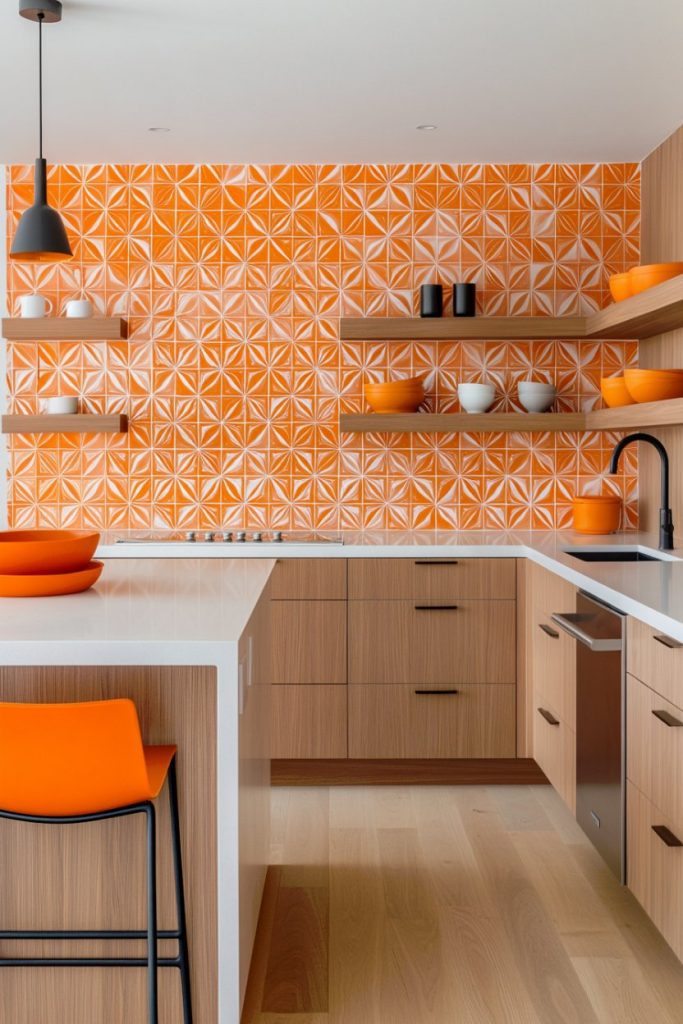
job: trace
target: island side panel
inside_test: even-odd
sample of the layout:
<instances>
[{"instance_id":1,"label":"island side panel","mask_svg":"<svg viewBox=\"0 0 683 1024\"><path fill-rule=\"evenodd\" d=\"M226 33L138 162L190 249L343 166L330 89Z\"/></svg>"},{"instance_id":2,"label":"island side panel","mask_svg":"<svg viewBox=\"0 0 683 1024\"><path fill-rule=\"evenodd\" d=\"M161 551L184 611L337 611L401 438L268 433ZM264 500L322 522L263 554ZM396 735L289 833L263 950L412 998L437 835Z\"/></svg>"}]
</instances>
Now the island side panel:
<instances>
[{"instance_id":1,"label":"island side panel","mask_svg":"<svg viewBox=\"0 0 683 1024\"><path fill-rule=\"evenodd\" d=\"M0 700L38 702L89 700L127 696L137 704L145 742L178 744L178 780L195 1019L203 1024L217 1024L217 971L216 669L208 667L4 667L0 667ZM144 929L146 922L144 816L137 816L116 821L67 826L0 822L0 929ZM144 969L56 968L0 968L0 1001L3 1018L15 1024L108 1024L112 1021L146 1021L146 973ZM21 943L0 941L1 956L145 955L145 943ZM159 928L172 929L176 925L167 790L165 786L157 802L158 816ZM160 1020L182 1020L179 972L174 968L160 968ZM161 955L173 955L176 943L161 942Z\"/></svg>"}]
</instances>

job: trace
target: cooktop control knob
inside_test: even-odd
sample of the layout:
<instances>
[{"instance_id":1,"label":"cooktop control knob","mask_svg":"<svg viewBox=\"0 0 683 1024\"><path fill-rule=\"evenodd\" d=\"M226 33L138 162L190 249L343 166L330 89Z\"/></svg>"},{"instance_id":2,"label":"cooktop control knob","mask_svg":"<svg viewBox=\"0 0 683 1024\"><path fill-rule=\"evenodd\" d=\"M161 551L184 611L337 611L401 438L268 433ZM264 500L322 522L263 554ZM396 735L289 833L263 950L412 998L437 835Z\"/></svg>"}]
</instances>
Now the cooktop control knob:
<instances>
[{"instance_id":1,"label":"cooktop control knob","mask_svg":"<svg viewBox=\"0 0 683 1024\"><path fill-rule=\"evenodd\" d=\"M277 543L283 542L283 536L281 531L275 531L272 540Z\"/></svg>"},{"instance_id":2,"label":"cooktop control knob","mask_svg":"<svg viewBox=\"0 0 683 1024\"><path fill-rule=\"evenodd\" d=\"M245 542L246 538L246 532L244 531L238 531L235 538L237 542Z\"/></svg>"},{"instance_id":3,"label":"cooktop control knob","mask_svg":"<svg viewBox=\"0 0 683 1024\"><path fill-rule=\"evenodd\" d=\"M215 534L213 531L209 531L205 533L205 538L204 538L206 542L214 542L215 538Z\"/></svg>"},{"instance_id":4,"label":"cooktop control knob","mask_svg":"<svg viewBox=\"0 0 683 1024\"><path fill-rule=\"evenodd\" d=\"M229 531L227 531L222 534L222 538L223 542L231 542L232 540L232 533Z\"/></svg>"},{"instance_id":5,"label":"cooktop control knob","mask_svg":"<svg viewBox=\"0 0 683 1024\"><path fill-rule=\"evenodd\" d=\"M196 535L195 531L188 531L186 534L185 538L187 542L191 542L191 543L196 541Z\"/></svg>"},{"instance_id":6,"label":"cooktop control knob","mask_svg":"<svg viewBox=\"0 0 683 1024\"><path fill-rule=\"evenodd\" d=\"M252 536L252 541L255 542L261 542L262 540L262 536L261 532L255 532Z\"/></svg>"}]
</instances>

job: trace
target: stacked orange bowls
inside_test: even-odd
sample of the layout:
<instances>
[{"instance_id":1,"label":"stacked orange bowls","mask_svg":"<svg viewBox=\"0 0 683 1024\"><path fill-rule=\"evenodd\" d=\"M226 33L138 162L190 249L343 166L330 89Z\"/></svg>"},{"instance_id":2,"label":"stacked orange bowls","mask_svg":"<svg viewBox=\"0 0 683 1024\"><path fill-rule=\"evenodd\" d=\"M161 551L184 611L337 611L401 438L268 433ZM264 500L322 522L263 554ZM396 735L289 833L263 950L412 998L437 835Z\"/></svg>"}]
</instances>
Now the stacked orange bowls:
<instances>
[{"instance_id":1,"label":"stacked orange bowls","mask_svg":"<svg viewBox=\"0 0 683 1024\"><path fill-rule=\"evenodd\" d=\"M608 378L601 378L600 385L601 393L606 405L611 408L622 407L627 405L634 404L634 400L628 390L626 384L624 376L616 376Z\"/></svg>"},{"instance_id":2,"label":"stacked orange bowls","mask_svg":"<svg viewBox=\"0 0 683 1024\"><path fill-rule=\"evenodd\" d=\"M626 388L632 399L638 403L654 402L683 397L683 369L656 370L640 369L627 369L624 373L624 380Z\"/></svg>"},{"instance_id":3,"label":"stacked orange bowls","mask_svg":"<svg viewBox=\"0 0 683 1024\"><path fill-rule=\"evenodd\" d=\"M644 291L674 277L683 274L683 261L637 266L626 272L612 275L609 280L610 291L615 302L618 302Z\"/></svg>"},{"instance_id":4,"label":"stacked orange bowls","mask_svg":"<svg viewBox=\"0 0 683 1024\"><path fill-rule=\"evenodd\" d=\"M375 413L407 413L417 411L425 396L423 376L413 378L382 382L380 383L366 382L364 389L366 399Z\"/></svg>"},{"instance_id":5,"label":"stacked orange bowls","mask_svg":"<svg viewBox=\"0 0 683 1024\"><path fill-rule=\"evenodd\" d=\"M60 530L18 530L0 532L0 597L25 597L54 596L79 592L89 588L100 577L104 563L92 560L100 538L99 533L90 531Z\"/></svg>"}]
</instances>

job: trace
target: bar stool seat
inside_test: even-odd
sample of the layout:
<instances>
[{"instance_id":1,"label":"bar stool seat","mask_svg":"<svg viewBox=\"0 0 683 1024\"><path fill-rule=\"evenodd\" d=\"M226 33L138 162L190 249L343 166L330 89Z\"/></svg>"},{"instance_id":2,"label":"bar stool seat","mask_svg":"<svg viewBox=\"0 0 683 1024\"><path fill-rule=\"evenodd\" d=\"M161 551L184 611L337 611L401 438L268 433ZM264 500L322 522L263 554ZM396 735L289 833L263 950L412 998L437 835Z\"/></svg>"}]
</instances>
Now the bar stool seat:
<instances>
[{"instance_id":1,"label":"bar stool seat","mask_svg":"<svg viewBox=\"0 0 683 1024\"><path fill-rule=\"evenodd\" d=\"M147 929L56 931L0 930L0 940L55 939L100 940L147 939L147 957L40 957L0 958L0 967L147 967L148 982L148 1024L159 1024L157 967L176 967L180 971L184 1024L192 1024L190 975L176 773L176 745L143 746L137 710L130 699L118 699L64 704L0 703L0 818L44 824L84 823L144 813L147 820ZM153 802L168 779L177 920L176 930L157 929L156 857L156 814ZM158 957L158 939L177 939L178 955Z\"/></svg>"}]
</instances>

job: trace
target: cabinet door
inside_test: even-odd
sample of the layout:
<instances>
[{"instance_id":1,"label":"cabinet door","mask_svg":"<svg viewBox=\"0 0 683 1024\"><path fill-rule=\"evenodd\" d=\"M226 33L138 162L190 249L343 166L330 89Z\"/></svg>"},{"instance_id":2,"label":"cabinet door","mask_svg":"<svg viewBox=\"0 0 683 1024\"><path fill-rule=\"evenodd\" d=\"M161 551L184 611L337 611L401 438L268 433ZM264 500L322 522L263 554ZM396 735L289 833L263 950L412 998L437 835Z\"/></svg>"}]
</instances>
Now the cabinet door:
<instances>
[{"instance_id":1,"label":"cabinet door","mask_svg":"<svg viewBox=\"0 0 683 1024\"><path fill-rule=\"evenodd\" d=\"M514 601L462 600L444 602L394 601L349 601L349 682L353 684L405 684L424 685L448 683L514 683L516 679L516 605Z\"/></svg>"},{"instance_id":2,"label":"cabinet door","mask_svg":"<svg viewBox=\"0 0 683 1024\"><path fill-rule=\"evenodd\" d=\"M295 601L270 601L271 637L270 643L271 657L271 682L275 685L346 685L346 603L342 601Z\"/></svg>"},{"instance_id":3,"label":"cabinet door","mask_svg":"<svg viewBox=\"0 0 683 1024\"><path fill-rule=\"evenodd\" d=\"M546 700L549 706L557 709L562 719L572 731L576 731L576 641L557 626L546 611L534 608L531 625L531 648L533 684L537 693Z\"/></svg>"},{"instance_id":4,"label":"cabinet door","mask_svg":"<svg viewBox=\"0 0 683 1024\"><path fill-rule=\"evenodd\" d=\"M273 758L296 759L310 758L314 759L347 758L347 686L298 686L271 687L271 749Z\"/></svg>"},{"instance_id":5,"label":"cabinet door","mask_svg":"<svg viewBox=\"0 0 683 1024\"><path fill-rule=\"evenodd\" d=\"M683 831L683 711L660 696L651 689L629 674L627 680L627 777Z\"/></svg>"},{"instance_id":6,"label":"cabinet door","mask_svg":"<svg viewBox=\"0 0 683 1024\"><path fill-rule=\"evenodd\" d=\"M563 722L557 709L551 708L542 694L536 692L534 704L533 735L533 756L547 777L549 781L562 797L569 808L575 813L576 807L576 742L575 733Z\"/></svg>"},{"instance_id":7,"label":"cabinet door","mask_svg":"<svg viewBox=\"0 0 683 1024\"><path fill-rule=\"evenodd\" d=\"M278 560L271 577L270 586L270 599L281 600L345 600L347 595L347 577L346 558L284 558Z\"/></svg>"},{"instance_id":8,"label":"cabinet door","mask_svg":"<svg viewBox=\"0 0 683 1024\"><path fill-rule=\"evenodd\" d=\"M677 706L683 707L683 644L658 630L629 616L627 623L627 670L633 675Z\"/></svg>"},{"instance_id":9,"label":"cabinet door","mask_svg":"<svg viewBox=\"0 0 683 1024\"><path fill-rule=\"evenodd\" d=\"M515 756L515 685L472 685L460 685L456 688L440 686L427 688L409 685L349 686L349 755L354 758L486 758Z\"/></svg>"},{"instance_id":10,"label":"cabinet door","mask_svg":"<svg viewBox=\"0 0 683 1024\"><path fill-rule=\"evenodd\" d=\"M377 599L402 599L444 600L458 598L480 599L485 598L516 599L516 563L514 559L428 557L424 558L393 558L389 559L359 558L349 560L349 596L350 600Z\"/></svg>"}]
</instances>

